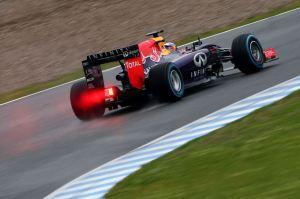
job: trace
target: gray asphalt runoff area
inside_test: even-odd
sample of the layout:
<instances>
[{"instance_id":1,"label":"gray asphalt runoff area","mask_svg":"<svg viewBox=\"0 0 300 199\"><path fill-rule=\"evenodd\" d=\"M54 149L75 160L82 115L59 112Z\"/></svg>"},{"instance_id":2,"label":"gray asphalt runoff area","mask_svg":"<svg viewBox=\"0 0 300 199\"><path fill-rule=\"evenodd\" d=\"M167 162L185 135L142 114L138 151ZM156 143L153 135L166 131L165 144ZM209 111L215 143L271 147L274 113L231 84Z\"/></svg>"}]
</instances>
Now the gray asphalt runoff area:
<instances>
[{"instance_id":1,"label":"gray asphalt runoff area","mask_svg":"<svg viewBox=\"0 0 300 199\"><path fill-rule=\"evenodd\" d=\"M275 47L281 60L268 64L271 66L261 72L251 75L245 75L236 70L229 73L225 77L209 86L201 86L188 90L185 97L180 101L175 103L161 103L151 100L139 109L126 108L106 114L103 118L87 122L82 122L75 118L70 106L69 99L70 84L17 101L0 107L0 198L10 199L14 198L31 199L44 197L71 180L99 166L165 134L197 119L242 99L296 76L300 74L300 12L298 10L293 12L283 15L204 40L204 43L215 43L225 47L230 47L233 39L241 33L254 33L261 41L264 47ZM106 83L114 83L115 74L121 69L115 69L104 73ZM80 60L78 60L78 67L81 67ZM225 67L233 66L229 64Z\"/></svg>"}]
</instances>

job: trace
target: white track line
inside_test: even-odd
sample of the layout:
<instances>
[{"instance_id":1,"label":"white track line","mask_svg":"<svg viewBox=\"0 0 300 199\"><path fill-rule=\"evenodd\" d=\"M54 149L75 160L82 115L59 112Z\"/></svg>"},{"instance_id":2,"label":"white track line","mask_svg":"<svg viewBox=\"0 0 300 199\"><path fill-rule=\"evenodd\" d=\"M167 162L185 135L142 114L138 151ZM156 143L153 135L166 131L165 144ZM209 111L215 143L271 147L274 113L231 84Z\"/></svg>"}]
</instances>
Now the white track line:
<instances>
[{"instance_id":1,"label":"white track line","mask_svg":"<svg viewBox=\"0 0 300 199\"><path fill-rule=\"evenodd\" d=\"M297 8L295 9L281 13L280 14L265 18L251 23L247 24L234 28L228 30L220 33L218 33L201 39L204 40L220 35L236 30L261 22L274 18L280 16L290 13L295 11L300 10L300 8ZM65 85L75 82L81 79L83 79L83 77L58 85L53 87L40 91L12 100L1 104L0 105L1 106L14 102L20 100L36 95L47 91L52 90ZM120 66L117 66L110 68L103 71L104 72L108 72L113 70L119 67ZM183 47L183 46L191 44L193 42L189 42L178 47ZM229 70L230 69L225 69L225 71Z\"/></svg>"}]
</instances>

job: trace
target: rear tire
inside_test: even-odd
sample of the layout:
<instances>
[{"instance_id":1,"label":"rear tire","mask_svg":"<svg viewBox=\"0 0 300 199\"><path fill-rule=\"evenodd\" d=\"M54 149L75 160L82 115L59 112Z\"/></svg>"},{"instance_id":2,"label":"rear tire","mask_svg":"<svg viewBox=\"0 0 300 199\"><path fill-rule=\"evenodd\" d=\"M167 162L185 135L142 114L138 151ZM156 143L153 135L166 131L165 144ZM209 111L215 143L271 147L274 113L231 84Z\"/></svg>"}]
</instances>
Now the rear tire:
<instances>
[{"instance_id":1,"label":"rear tire","mask_svg":"<svg viewBox=\"0 0 300 199\"><path fill-rule=\"evenodd\" d=\"M100 117L102 117L105 111L104 102L104 101L98 103L98 104L84 108L80 103L80 99L83 93L88 92L87 84L84 80L82 81L77 82L71 86L70 99L72 108L74 113L77 118L84 121L89 120Z\"/></svg>"},{"instance_id":2,"label":"rear tire","mask_svg":"<svg viewBox=\"0 0 300 199\"><path fill-rule=\"evenodd\" d=\"M150 70L149 77L148 86L150 90L158 99L163 100L172 101L176 101L182 98L184 94L184 84L181 72L180 71L173 63L164 63L156 66Z\"/></svg>"},{"instance_id":3,"label":"rear tire","mask_svg":"<svg viewBox=\"0 0 300 199\"><path fill-rule=\"evenodd\" d=\"M233 40L232 47L231 46L232 57L233 57L232 61L238 69L242 72L246 74L249 74L254 73L260 71L263 67L264 62L264 58L263 49L259 41L254 35L250 34L242 34Z\"/></svg>"}]
</instances>

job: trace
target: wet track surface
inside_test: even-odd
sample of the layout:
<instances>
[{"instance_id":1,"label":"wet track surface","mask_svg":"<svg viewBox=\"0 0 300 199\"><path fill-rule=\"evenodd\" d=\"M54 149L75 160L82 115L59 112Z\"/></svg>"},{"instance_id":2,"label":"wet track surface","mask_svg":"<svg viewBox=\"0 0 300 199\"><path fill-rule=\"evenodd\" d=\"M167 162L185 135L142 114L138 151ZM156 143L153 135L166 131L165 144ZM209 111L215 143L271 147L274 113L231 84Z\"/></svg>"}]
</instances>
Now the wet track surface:
<instances>
[{"instance_id":1,"label":"wet track surface","mask_svg":"<svg viewBox=\"0 0 300 199\"><path fill-rule=\"evenodd\" d=\"M163 104L151 100L139 109L127 108L107 114L104 118L88 122L81 122L74 117L69 103L69 94L70 84L18 101L0 107L0 198L8 199L13 198L41 198L73 179L98 166L175 129L221 108L300 74L300 11L291 13L258 23L211 38L204 41L206 44L211 42L230 48L232 39L239 34L250 32L255 34L261 41L264 47L275 47L280 57L279 61L274 62L272 66L259 73L251 75L244 75L235 70L221 80L209 86L195 88L187 91L187 96L177 103ZM118 70L113 70L105 73L105 80L111 83Z\"/></svg>"}]
</instances>

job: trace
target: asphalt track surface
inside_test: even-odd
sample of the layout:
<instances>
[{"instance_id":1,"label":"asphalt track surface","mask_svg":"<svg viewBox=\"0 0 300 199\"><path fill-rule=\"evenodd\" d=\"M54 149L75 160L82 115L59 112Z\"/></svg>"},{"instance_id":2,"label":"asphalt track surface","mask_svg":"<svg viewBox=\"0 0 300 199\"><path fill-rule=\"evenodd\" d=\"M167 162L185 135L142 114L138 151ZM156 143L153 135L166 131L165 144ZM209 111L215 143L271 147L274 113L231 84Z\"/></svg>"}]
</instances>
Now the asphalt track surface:
<instances>
[{"instance_id":1,"label":"asphalt track surface","mask_svg":"<svg viewBox=\"0 0 300 199\"><path fill-rule=\"evenodd\" d=\"M205 87L201 86L187 91L187 96L177 103L161 103L151 100L142 107L138 109L127 108L106 114L104 118L88 122L81 122L74 117L69 103L69 92L71 83L0 107L0 197L5 199L16 198L31 199L44 197L56 189L75 178L156 138L219 109L300 74L300 12L298 10L293 12L207 39L205 43L211 42L230 48L232 39L241 33L254 33L261 41L264 47L275 47L281 59L259 73L251 75L245 75L235 70L230 73L220 81ZM119 71L115 69L105 73L105 80L109 83L113 82L114 75Z\"/></svg>"}]
</instances>

